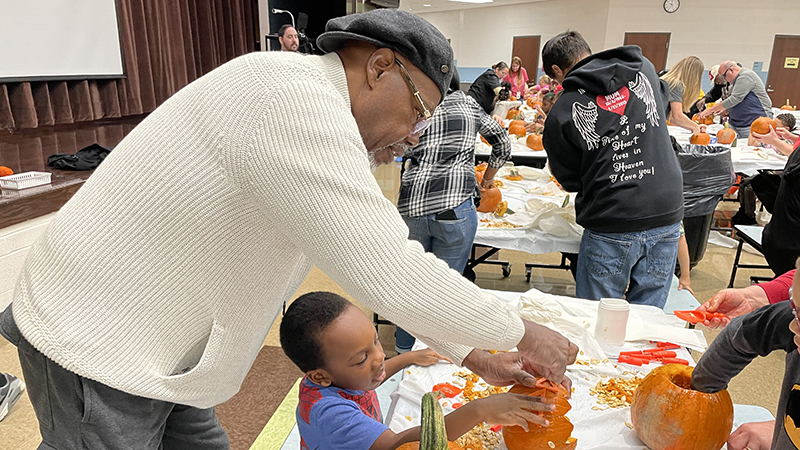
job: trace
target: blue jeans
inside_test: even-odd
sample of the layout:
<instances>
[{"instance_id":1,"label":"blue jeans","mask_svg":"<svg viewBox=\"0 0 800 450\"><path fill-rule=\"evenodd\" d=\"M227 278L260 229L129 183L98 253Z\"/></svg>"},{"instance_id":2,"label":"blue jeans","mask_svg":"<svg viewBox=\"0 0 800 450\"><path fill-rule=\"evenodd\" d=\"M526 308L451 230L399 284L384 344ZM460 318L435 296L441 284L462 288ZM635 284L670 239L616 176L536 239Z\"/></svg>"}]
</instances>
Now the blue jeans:
<instances>
[{"instance_id":1,"label":"blue jeans","mask_svg":"<svg viewBox=\"0 0 800 450\"><path fill-rule=\"evenodd\" d=\"M436 219L437 214L415 217L403 217L409 229L409 238L420 242L425 250L432 253L447 263L451 268L462 274L466 265L477 229L477 218L476 209L471 198L452 209L456 216L456 220L444 220ZM415 337L398 327L395 334L397 348L403 350L411 349L415 341Z\"/></svg>"},{"instance_id":2,"label":"blue jeans","mask_svg":"<svg viewBox=\"0 0 800 450\"><path fill-rule=\"evenodd\" d=\"M668 226L655 228L643 231L622 233L597 233L585 229L581 242L576 277L576 297L597 300L604 298L625 298L632 304L652 305L661 308L665 305L676 263L679 237L680 223Z\"/></svg>"},{"instance_id":3,"label":"blue jeans","mask_svg":"<svg viewBox=\"0 0 800 450\"><path fill-rule=\"evenodd\" d=\"M750 132L750 126L742 127L736 127L731 125L730 127L736 132L738 139L744 139L744 144L746 145Z\"/></svg>"}]
</instances>

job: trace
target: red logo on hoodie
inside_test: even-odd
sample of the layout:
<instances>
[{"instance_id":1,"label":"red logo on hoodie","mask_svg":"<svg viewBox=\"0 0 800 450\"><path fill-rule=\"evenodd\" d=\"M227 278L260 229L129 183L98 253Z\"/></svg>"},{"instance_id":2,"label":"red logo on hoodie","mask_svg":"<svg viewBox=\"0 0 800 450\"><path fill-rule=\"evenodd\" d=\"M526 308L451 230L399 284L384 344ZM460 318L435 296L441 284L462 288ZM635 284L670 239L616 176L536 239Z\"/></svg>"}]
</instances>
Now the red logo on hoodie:
<instances>
[{"instance_id":1,"label":"red logo on hoodie","mask_svg":"<svg viewBox=\"0 0 800 450\"><path fill-rule=\"evenodd\" d=\"M608 95L600 95L595 98L599 107L608 111L622 115L628 102L630 95L628 88L624 86L617 91Z\"/></svg>"}]
</instances>

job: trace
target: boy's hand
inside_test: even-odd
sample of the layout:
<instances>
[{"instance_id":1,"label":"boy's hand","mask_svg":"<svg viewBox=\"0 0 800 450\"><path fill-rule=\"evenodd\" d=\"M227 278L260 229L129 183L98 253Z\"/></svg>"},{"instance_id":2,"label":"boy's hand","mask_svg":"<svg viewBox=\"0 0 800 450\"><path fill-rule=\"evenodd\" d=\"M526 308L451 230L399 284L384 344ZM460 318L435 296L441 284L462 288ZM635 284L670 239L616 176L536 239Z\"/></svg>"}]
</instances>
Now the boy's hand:
<instances>
[{"instance_id":1,"label":"boy's hand","mask_svg":"<svg viewBox=\"0 0 800 450\"><path fill-rule=\"evenodd\" d=\"M443 360L448 362L452 364L452 361L438 354L434 351L431 348L426 349L408 352L411 364L415 364L424 367L433 365L439 362L439 360Z\"/></svg>"},{"instance_id":2,"label":"boy's hand","mask_svg":"<svg viewBox=\"0 0 800 450\"><path fill-rule=\"evenodd\" d=\"M690 285L690 281L689 277L684 278L684 277L679 278L679 283L678 290L686 289L687 290L693 295L694 295L694 293Z\"/></svg>"},{"instance_id":3,"label":"boy's hand","mask_svg":"<svg viewBox=\"0 0 800 450\"><path fill-rule=\"evenodd\" d=\"M478 402L485 422L501 425L508 426L514 425L522 427L525 431L529 431L530 426L529 422L538 425L545 426L549 425L548 420L534 413L541 411L550 412L555 409L554 403L545 403L543 398L516 394L506 393L504 394L497 394L481 399L473 401L472 403Z\"/></svg>"}]
</instances>

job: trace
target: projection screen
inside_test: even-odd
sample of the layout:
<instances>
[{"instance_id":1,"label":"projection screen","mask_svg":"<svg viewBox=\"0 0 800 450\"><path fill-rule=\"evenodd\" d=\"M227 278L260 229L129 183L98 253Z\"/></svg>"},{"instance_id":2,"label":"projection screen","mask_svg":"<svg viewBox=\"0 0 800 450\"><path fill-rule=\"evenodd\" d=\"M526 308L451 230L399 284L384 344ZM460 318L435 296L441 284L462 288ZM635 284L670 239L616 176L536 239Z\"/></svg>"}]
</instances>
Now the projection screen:
<instances>
[{"instance_id":1,"label":"projection screen","mask_svg":"<svg viewBox=\"0 0 800 450\"><path fill-rule=\"evenodd\" d=\"M1 0L0 5L0 82L111 78L123 77L124 73L115 0Z\"/></svg>"}]
</instances>

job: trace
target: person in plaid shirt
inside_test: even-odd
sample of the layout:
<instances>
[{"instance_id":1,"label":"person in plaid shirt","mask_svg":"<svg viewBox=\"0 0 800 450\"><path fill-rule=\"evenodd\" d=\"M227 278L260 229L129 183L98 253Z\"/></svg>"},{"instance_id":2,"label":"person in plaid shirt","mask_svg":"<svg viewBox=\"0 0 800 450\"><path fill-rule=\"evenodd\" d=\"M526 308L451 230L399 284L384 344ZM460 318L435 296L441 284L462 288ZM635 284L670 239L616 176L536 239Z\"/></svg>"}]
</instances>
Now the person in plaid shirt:
<instances>
[{"instance_id":1,"label":"person in plaid shirt","mask_svg":"<svg viewBox=\"0 0 800 450\"><path fill-rule=\"evenodd\" d=\"M459 79L455 72L448 93L432 117L432 124L421 137L417 146L407 149L403 159L409 163L402 175L398 204L398 209L409 228L409 238L420 242L424 248L446 262L453 269L460 273L464 270L477 229L477 214L473 201L477 188L474 166L474 153L477 133L481 134L492 147L492 151L482 185L485 189L492 186L495 173L510 158L511 146L507 131L499 124L472 98L459 89ZM400 353L410 350L416 338L398 327L396 333L396 350Z\"/></svg>"}]
</instances>

